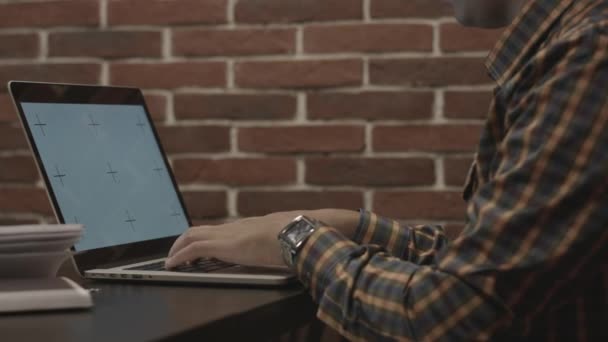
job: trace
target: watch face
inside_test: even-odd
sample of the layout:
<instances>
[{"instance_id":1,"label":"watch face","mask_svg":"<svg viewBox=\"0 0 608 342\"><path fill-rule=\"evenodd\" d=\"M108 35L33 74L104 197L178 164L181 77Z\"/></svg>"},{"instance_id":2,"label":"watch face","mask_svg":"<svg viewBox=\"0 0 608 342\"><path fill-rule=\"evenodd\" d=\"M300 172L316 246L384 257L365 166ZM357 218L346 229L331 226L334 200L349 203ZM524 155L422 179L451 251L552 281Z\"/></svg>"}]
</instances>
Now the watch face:
<instances>
[{"instance_id":1,"label":"watch face","mask_svg":"<svg viewBox=\"0 0 608 342\"><path fill-rule=\"evenodd\" d=\"M294 242L292 243L297 244L305 238L312 228L309 223L303 220L302 220L298 222L287 232L287 237L289 241Z\"/></svg>"}]
</instances>

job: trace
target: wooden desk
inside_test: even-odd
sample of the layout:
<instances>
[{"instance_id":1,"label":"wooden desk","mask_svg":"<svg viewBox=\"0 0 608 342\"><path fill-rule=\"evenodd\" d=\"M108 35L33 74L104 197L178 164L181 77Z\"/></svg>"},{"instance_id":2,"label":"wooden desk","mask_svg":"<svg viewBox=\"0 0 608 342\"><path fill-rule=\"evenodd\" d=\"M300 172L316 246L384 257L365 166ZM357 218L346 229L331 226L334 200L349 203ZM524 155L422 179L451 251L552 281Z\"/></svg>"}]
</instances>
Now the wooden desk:
<instances>
[{"instance_id":1,"label":"wooden desk","mask_svg":"<svg viewBox=\"0 0 608 342\"><path fill-rule=\"evenodd\" d=\"M55 341L126 341L130 342L173 339L207 341L255 341L273 338L313 320L314 306L308 294L296 285L287 288L259 289L207 287L203 286L155 285L90 282L84 286L98 288L99 292L93 292L95 307L89 311L11 315L0 315L0 340L8 342L17 341L34 341L38 342Z\"/></svg>"}]
</instances>

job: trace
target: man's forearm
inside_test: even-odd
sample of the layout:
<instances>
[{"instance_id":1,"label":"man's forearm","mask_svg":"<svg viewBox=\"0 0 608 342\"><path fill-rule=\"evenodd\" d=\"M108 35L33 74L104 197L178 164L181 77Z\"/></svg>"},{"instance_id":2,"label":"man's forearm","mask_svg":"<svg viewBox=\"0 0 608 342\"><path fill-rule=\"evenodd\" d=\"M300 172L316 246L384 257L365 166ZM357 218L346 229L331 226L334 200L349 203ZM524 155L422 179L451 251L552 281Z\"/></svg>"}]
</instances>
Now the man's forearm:
<instances>
[{"instance_id":1,"label":"man's forearm","mask_svg":"<svg viewBox=\"0 0 608 342\"><path fill-rule=\"evenodd\" d=\"M498 322L508 324L509 313L493 292L485 293L459 278L434 266L422 266L387 255L378 245L358 245L331 228L322 227L310 237L296 258L296 272L299 278L310 290L313 297L319 304L317 315L321 320L351 340L373 341L378 340L486 340L481 337Z\"/></svg>"},{"instance_id":2,"label":"man's forearm","mask_svg":"<svg viewBox=\"0 0 608 342\"><path fill-rule=\"evenodd\" d=\"M354 239L360 220L360 213L356 211L340 209L322 209L318 210L313 210L304 214L308 216L323 222L333 228L337 230L345 236L351 239Z\"/></svg>"},{"instance_id":3,"label":"man's forearm","mask_svg":"<svg viewBox=\"0 0 608 342\"><path fill-rule=\"evenodd\" d=\"M279 226L284 226L301 214L322 222L336 230L346 237L352 239L354 238L360 223L360 213L356 211L340 209L321 209L317 210L300 210L274 213L269 215L279 222Z\"/></svg>"},{"instance_id":4,"label":"man's forearm","mask_svg":"<svg viewBox=\"0 0 608 342\"><path fill-rule=\"evenodd\" d=\"M382 217L370 212L364 211L360 213L353 211L333 209L325 209L308 212L304 214L324 222L346 237L358 244L365 245L377 245L383 247L390 254L399 258L421 265L433 263L437 254L447 243L447 239L442 228L438 226L426 225L409 226L388 218Z\"/></svg>"},{"instance_id":5,"label":"man's forearm","mask_svg":"<svg viewBox=\"0 0 608 342\"><path fill-rule=\"evenodd\" d=\"M420 265L432 263L438 251L446 245L447 240L441 227L426 225L411 227L390 219L382 217L370 212L362 212L340 209L321 209L319 210L306 210L276 213L282 226L286 225L298 215L304 215L323 222L344 236L358 244L365 245L371 244L381 246L390 254L399 258L413 262ZM416 248L409 249L410 243Z\"/></svg>"}]
</instances>

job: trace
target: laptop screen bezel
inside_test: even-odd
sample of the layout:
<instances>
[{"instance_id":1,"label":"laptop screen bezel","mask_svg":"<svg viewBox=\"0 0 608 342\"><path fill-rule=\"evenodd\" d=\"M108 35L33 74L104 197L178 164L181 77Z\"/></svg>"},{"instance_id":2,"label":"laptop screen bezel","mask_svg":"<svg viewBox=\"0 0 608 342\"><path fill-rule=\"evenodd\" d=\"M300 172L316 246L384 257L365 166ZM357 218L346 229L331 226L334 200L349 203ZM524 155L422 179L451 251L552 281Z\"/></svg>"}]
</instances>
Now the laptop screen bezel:
<instances>
[{"instance_id":1,"label":"laptop screen bezel","mask_svg":"<svg viewBox=\"0 0 608 342\"><path fill-rule=\"evenodd\" d=\"M39 172L42 178L57 221L64 224L65 220L63 216L49 178L44 169L43 163L21 104L25 102L44 103L120 105L138 105L143 106L149 125L152 129L155 140L162 155L165 166L178 197L179 202L189 226L192 224L173 173L152 120L143 95L140 89L124 87L84 85L10 81L9 88L30 148L34 157ZM81 251L75 251L74 258L79 271L83 274L86 270L123 264L156 256L166 255L177 236L168 236L168 237Z\"/></svg>"}]
</instances>

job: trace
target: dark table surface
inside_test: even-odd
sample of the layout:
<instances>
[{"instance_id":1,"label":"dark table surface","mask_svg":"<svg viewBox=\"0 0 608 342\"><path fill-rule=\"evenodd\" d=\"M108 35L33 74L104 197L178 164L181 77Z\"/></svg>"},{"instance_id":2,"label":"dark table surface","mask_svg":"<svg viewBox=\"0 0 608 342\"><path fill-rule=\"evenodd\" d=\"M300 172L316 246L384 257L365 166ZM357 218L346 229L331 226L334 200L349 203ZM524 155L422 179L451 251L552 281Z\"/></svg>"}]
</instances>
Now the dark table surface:
<instances>
[{"instance_id":1,"label":"dark table surface","mask_svg":"<svg viewBox=\"0 0 608 342\"><path fill-rule=\"evenodd\" d=\"M176 339L211 341L267 340L311 321L314 316L314 306L308 294L297 285L281 288L259 288L177 285L151 285L145 284L89 282L84 287L98 288L99 292L93 292L95 307L87 311L69 311L50 313L0 315L0 341L142 341Z\"/></svg>"}]
</instances>

